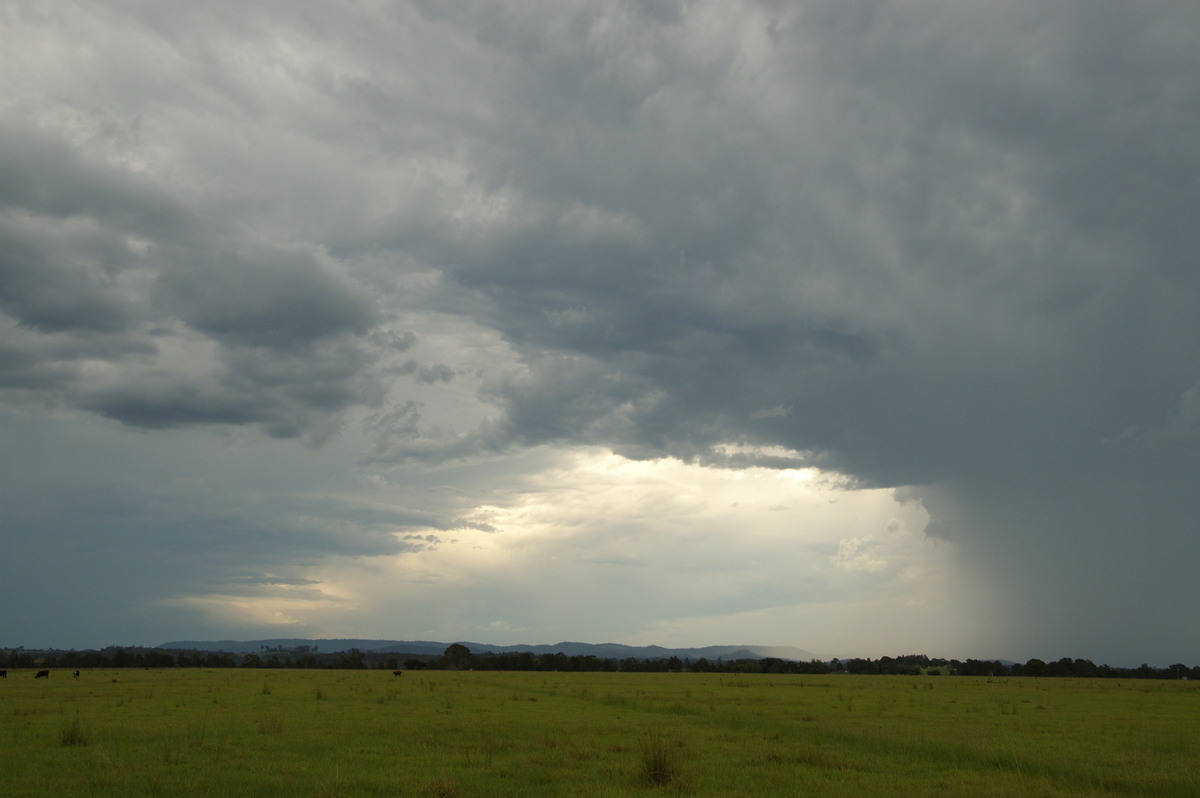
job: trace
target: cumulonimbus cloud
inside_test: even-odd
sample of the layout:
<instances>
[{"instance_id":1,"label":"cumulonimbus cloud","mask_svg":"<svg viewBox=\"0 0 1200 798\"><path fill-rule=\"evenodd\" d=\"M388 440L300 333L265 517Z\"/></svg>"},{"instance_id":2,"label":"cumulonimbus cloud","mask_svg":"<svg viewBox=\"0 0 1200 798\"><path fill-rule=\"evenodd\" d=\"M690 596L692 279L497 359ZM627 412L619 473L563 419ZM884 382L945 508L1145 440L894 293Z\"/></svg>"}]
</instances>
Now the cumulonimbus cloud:
<instances>
[{"instance_id":1,"label":"cumulonimbus cloud","mask_svg":"<svg viewBox=\"0 0 1200 798\"><path fill-rule=\"evenodd\" d=\"M1042 601L1065 601L1064 631L1094 606L1117 613L1113 589L1134 590L1143 609L1188 597L1171 567L1194 550L1186 475L1194 473L1200 235L1191 220L1200 172L1196 51L1187 35L1200 21L1193 6L1096 3L971 5L814 2L790 5L746 1L603 6L588 3L396 4L372 13L293 3L281 28L269 3L164 12L146 3L101 9L67 3L52 17L24 16L1 40L13 57L0 110L6 144L0 153L0 397L14 406L73 408L144 429L253 428L274 437L326 442L353 416L369 438L362 461L379 467L522 451L541 445L601 445L635 458L671 457L723 466L820 464L870 486L903 487L932 510L931 533L965 541L1012 605L1011 618ZM97 44L90 59L63 44L74 29L91 26ZM157 83L129 65L155 60ZM1121 576L1138 552L1146 572ZM1074 592L1044 582L1069 573ZM1149 626L1168 636L1177 614Z\"/></svg>"}]
</instances>

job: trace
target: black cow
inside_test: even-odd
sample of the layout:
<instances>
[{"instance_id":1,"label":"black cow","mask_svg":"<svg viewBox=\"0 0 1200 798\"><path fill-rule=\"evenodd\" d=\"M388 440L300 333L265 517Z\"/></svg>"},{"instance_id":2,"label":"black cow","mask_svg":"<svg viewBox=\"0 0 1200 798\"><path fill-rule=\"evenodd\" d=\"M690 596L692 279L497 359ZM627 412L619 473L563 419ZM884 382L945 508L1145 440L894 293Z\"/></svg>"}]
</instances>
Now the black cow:
<instances>
[{"instance_id":1,"label":"black cow","mask_svg":"<svg viewBox=\"0 0 1200 798\"><path fill-rule=\"evenodd\" d=\"M40 678L48 678L49 674L49 670L40 670L35 674L35 679Z\"/></svg>"},{"instance_id":2,"label":"black cow","mask_svg":"<svg viewBox=\"0 0 1200 798\"><path fill-rule=\"evenodd\" d=\"M394 676L402 676L403 674L404 673L400 670L394 670L393 673Z\"/></svg>"},{"instance_id":3,"label":"black cow","mask_svg":"<svg viewBox=\"0 0 1200 798\"><path fill-rule=\"evenodd\" d=\"M77 677L76 678L80 676L80 671L78 670L74 670L73 673L73 677Z\"/></svg>"},{"instance_id":4,"label":"black cow","mask_svg":"<svg viewBox=\"0 0 1200 798\"><path fill-rule=\"evenodd\" d=\"M0 670L0 678L7 678L7 670Z\"/></svg>"}]
</instances>

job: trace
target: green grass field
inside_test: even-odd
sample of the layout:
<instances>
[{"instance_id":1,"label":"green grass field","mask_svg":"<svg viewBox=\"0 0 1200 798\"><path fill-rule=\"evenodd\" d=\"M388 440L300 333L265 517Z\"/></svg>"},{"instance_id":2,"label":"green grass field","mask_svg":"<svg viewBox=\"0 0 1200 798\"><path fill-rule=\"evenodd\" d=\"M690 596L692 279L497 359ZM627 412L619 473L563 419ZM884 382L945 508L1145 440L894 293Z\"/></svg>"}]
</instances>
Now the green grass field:
<instances>
[{"instance_id":1,"label":"green grass field","mask_svg":"<svg viewBox=\"0 0 1200 798\"><path fill-rule=\"evenodd\" d=\"M174 669L90 671L75 679L61 670L35 682L32 671L13 671L0 684L0 788L6 796L602 796L659 795L730 796L1102 796L1197 796L1200 790L1200 683L1168 681L696 674L409 672L399 678L380 671Z\"/></svg>"}]
</instances>

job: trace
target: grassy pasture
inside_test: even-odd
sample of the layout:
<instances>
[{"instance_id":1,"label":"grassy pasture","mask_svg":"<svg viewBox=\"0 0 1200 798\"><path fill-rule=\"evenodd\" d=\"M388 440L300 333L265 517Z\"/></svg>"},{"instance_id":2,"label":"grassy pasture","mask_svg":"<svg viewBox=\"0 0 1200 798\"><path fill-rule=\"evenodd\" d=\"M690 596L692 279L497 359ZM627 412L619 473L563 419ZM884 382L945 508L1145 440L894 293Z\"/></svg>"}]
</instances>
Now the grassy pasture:
<instances>
[{"instance_id":1,"label":"grassy pasture","mask_svg":"<svg viewBox=\"0 0 1200 798\"><path fill-rule=\"evenodd\" d=\"M525 796L875 796L1196 796L1200 790L1200 683L1158 681L696 674L408 672L400 679L381 671L171 669L88 671L75 680L63 669L35 682L32 671L13 671L0 684L0 784L6 796Z\"/></svg>"}]
</instances>

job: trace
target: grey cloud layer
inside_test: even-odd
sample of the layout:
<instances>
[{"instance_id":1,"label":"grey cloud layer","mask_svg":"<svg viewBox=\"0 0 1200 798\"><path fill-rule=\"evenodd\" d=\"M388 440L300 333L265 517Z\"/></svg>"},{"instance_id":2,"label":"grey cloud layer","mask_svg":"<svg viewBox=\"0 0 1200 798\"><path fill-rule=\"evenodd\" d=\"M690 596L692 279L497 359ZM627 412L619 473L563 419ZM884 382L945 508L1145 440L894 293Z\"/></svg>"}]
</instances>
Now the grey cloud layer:
<instances>
[{"instance_id":1,"label":"grey cloud layer","mask_svg":"<svg viewBox=\"0 0 1200 798\"><path fill-rule=\"evenodd\" d=\"M1189 137L1197 104L1194 55L1179 34L1196 12L1161 6L1162 17L1074 5L1057 14L1030 6L901 14L881 5L869 13L811 4L801 14L752 17L701 54L687 49L705 30L655 28L651 90L639 91L620 54L603 59L605 26L584 14L566 43L512 38L510 84L529 91L518 117L499 117L480 148L511 142L507 158L477 158L512 214L510 227L459 256L447 273L493 300L490 320L525 351L567 351L592 362L546 359L595 372L579 415L635 407L629 441L662 440L660 451L687 452L730 437L832 451L847 468L884 484L941 480L972 466L980 444L1028 466L1053 447L1070 447L1076 456L1132 426L1158 425L1196 379L1195 331L1196 240L1185 211L1194 201L1198 161ZM535 378L506 394L511 419L526 405L543 422L546 385ZM552 75L569 85L552 92L538 67L574 50L586 53ZM794 408L787 417L756 424L754 412L774 405ZM563 428L595 429L567 416ZM622 101L592 102L598 92Z\"/></svg>"},{"instance_id":2,"label":"grey cloud layer","mask_svg":"<svg viewBox=\"0 0 1200 798\"><path fill-rule=\"evenodd\" d=\"M259 424L273 434L292 436L323 423L325 415L379 394L364 374L371 359L360 337L373 326L375 310L368 295L344 277L311 245L259 242L228 227L214 227L201 211L173 198L170 188L84 159L60 142L9 126L2 165L0 232L5 244L0 263L1 307L13 324L5 387L50 389L56 400L93 410L135 426L158 428L194 423ZM102 379L85 371L87 361L103 361L122 379ZM172 357L172 345L208 351Z\"/></svg>"},{"instance_id":3,"label":"grey cloud layer","mask_svg":"<svg viewBox=\"0 0 1200 798\"><path fill-rule=\"evenodd\" d=\"M654 3L529 3L390 4L385 10L298 3L216 4L169 12L150 2L64 7L56 20L18 14L20 24L61 47L75 27L95 30L95 48L48 71L29 47L14 61L0 153L0 389L11 403L71 406L138 427L253 426L273 436L328 441L348 410L368 409L377 462L460 457L545 443L599 443L630 455L721 461L724 444L787 448L877 486L925 485L935 532L973 542L982 569L1035 604L1061 597L1041 580L1078 569L1076 607L1117 611L1107 591L1143 587L1138 607L1193 596L1177 584L1173 564L1196 554L1188 476L1196 473L1195 396L1200 380L1200 239L1190 218L1200 194L1200 56L1190 41L1200 10L1171 3ZM462 318L501 334L520 368L474 369L445 352L437 363L401 356L422 336L402 327L413 308ZM438 439L425 434L417 404L383 398L398 377L429 389L476 373L493 418ZM1149 626L1165 637L1177 616ZM47 91L20 88L40 74Z\"/></svg>"}]
</instances>

